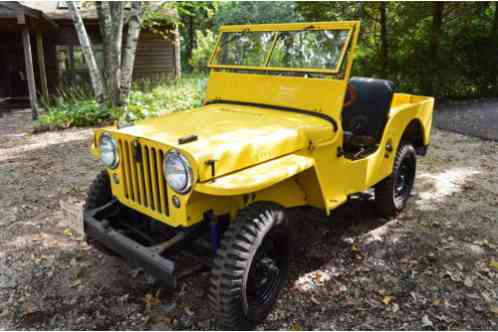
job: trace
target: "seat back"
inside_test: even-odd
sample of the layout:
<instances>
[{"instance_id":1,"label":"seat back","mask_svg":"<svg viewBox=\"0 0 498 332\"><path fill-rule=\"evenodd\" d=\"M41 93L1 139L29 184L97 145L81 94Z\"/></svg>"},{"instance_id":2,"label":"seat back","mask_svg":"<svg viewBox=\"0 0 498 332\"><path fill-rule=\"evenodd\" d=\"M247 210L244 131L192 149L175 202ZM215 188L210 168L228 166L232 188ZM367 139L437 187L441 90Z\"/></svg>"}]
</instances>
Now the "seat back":
<instances>
[{"instance_id":1,"label":"seat back","mask_svg":"<svg viewBox=\"0 0 498 332\"><path fill-rule=\"evenodd\" d=\"M343 108L342 115L342 124L345 131L349 131L356 135L369 136L375 138L377 142L381 139L384 128L386 124L394 92L394 86L393 82L386 80L358 77L352 77L349 82L347 102Z\"/></svg>"}]
</instances>

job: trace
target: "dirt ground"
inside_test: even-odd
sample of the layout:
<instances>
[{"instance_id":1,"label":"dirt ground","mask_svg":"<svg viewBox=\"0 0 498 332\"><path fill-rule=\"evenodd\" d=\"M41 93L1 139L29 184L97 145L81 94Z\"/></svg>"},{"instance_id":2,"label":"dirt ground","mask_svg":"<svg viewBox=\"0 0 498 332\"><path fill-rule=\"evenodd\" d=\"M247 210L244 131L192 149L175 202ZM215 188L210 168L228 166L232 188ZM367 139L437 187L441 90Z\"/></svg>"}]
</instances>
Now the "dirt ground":
<instances>
[{"instance_id":1,"label":"dirt ground","mask_svg":"<svg viewBox=\"0 0 498 332\"><path fill-rule=\"evenodd\" d=\"M406 211L393 220L385 220L374 217L372 197L367 194L352 200L325 220L317 220L305 211L295 211L293 215L301 221L300 242L290 279L273 312L259 329L360 329L429 330L433 329L498 330L498 143L438 130L433 130L433 141L427 157L419 159L416 189ZM88 185L101 167L87 153L91 129L75 129L31 135L30 112L20 111L5 115L0 121L0 329L54 330L207 329L215 325L206 303L208 272L188 277L173 291L159 289L143 274L117 259L105 256L78 239L66 227L59 203L81 204Z\"/></svg>"}]
</instances>

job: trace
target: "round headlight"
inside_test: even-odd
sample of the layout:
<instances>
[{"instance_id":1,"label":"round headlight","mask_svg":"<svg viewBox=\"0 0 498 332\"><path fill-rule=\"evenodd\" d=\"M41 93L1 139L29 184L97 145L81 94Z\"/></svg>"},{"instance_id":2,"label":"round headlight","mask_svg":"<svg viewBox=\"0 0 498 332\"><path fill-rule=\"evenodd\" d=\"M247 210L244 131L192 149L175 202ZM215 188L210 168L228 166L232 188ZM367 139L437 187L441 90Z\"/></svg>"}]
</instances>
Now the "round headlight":
<instances>
[{"instance_id":1,"label":"round headlight","mask_svg":"<svg viewBox=\"0 0 498 332\"><path fill-rule=\"evenodd\" d=\"M114 139L107 133L103 133L100 137L99 143L100 151L100 158L103 163L108 167L113 168L117 167L119 161L118 156L116 143Z\"/></svg>"},{"instance_id":2,"label":"round headlight","mask_svg":"<svg viewBox=\"0 0 498 332\"><path fill-rule=\"evenodd\" d=\"M187 192L191 189L192 183L192 169L187 159L177 151L171 151L166 154L163 164L163 168L165 175L166 180L168 184L172 189L178 193L183 194Z\"/></svg>"}]
</instances>

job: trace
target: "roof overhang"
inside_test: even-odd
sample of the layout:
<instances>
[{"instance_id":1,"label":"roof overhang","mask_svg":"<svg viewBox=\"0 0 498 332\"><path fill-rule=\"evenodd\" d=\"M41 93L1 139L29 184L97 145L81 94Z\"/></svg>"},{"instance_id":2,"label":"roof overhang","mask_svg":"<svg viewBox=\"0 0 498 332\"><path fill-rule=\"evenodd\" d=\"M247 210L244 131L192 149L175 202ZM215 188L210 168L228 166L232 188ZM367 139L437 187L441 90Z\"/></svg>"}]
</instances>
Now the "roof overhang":
<instances>
[{"instance_id":1,"label":"roof overhang","mask_svg":"<svg viewBox=\"0 0 498 332\"><path fill-rule=\"evenodd\" d=\"M39 20L45 23L52 28L58 28L57 23L50 18L45 14L39 10L33 9L15 1L7 1L3 2L0 2L0 8L6 9L8 11L12 12L13 16L17 17L18 16L22 15L34 18L34 19Z\"/></svg>"}]
</instances>

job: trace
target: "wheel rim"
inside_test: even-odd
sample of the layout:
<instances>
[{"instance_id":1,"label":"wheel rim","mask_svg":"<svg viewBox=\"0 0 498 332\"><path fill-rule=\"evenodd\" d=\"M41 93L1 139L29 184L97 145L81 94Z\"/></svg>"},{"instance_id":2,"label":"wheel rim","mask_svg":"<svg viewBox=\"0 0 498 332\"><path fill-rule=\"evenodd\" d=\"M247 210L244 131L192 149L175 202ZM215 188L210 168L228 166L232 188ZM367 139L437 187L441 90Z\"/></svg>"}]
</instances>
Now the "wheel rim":
<instances>
[{"instance_id":1,"label":"wheel rim","mask_svg":"<svg viewBox=\"0 0 498 332\"><path fill-rule=\"evenodd\" d=\"M267 234L260 246L257 250L249 270L247 278L245 294L245 306L248 312L252 312L261 306L263 306L274 300L285 278L286 267L288 263L287 256L288 252L285 252L285 238L281 237L278 230L274 229Z\"/></svg>"},{"instance_id":2,"label":"wheel rim","mask_svg":"<svg viewBox=\"0 0 498 332\"><path fill-rule=\"evenodd\" d=\"M394 190L395 198L407 198L411 191L413 184L414 177L415 173L415 167L414 160L411 156L403 159L398 172L395 183Z\"/></svg>"}]
</instances>

